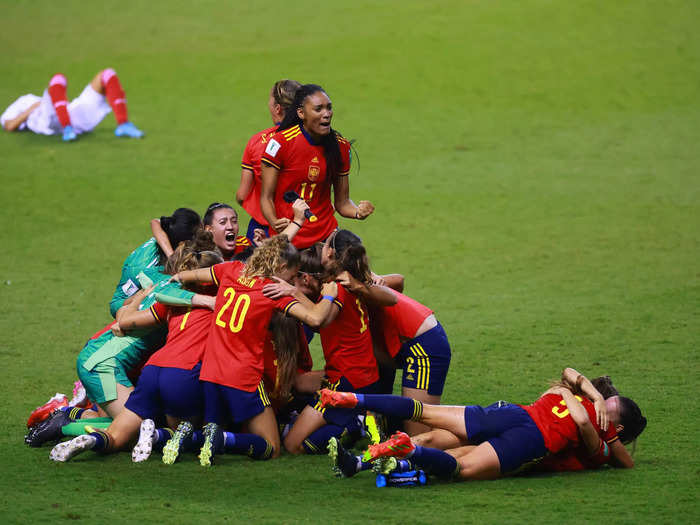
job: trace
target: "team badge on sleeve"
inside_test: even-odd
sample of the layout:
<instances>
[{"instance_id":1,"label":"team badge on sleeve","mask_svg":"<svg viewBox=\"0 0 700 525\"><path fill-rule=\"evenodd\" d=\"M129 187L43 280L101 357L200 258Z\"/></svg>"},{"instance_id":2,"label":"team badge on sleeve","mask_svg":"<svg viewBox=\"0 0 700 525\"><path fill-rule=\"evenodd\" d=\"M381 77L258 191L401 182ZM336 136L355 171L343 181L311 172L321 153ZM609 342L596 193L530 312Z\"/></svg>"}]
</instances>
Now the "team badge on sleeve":
<instances>
[{"instance_id":1,"label":"team badge on sleeve","mask_svg":"<svg viewBox=\"0 0 700 525\"><path fill-rule=\"evenodd\" d=\"M280 148L280 144L274 139L270 139L270 140L264 152L272 157L275 157L276 153L278 152Z\"/></svg>"}]
</instances>

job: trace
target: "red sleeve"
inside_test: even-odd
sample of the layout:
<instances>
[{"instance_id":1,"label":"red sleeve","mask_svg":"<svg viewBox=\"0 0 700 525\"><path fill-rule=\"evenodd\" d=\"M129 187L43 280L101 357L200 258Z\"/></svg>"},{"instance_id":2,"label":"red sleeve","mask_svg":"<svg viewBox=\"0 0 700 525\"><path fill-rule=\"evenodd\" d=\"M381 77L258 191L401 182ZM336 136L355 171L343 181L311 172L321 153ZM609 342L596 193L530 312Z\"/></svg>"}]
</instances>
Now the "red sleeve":
<instances>
[{"instance_id":1,"label":"red sleeve","mask_svg":"<svg viewBox=\"0 0 700 525\"><path fill-rule=\"evenodd\" d=\"M285 315L289 315L288 313L290 308L294 305L299 303L299 301L293 297L289 296L280 299L275 303L276 308L283 312Z\"/></svg>"},{"instance_id":2,"label":"red sleeve","mask_svg":"<svg viewBox=\"0 0 700 525\"><path fill-rule=\"evenodd\" d=\"M256 143L260 140L259 137L259 133L255 133L249 140L244 150L244 151L241 163L241 167L248 170L254 171L255 160L253 155Z\"/></svg>"},{"instance_id":3,"label":"red sleeve","mask_svg":"<svg viewBox=\"0 0 700 525\"><path fill-rule=\"evenodd\" d=\"M284 166L285 149L283 145L287 142L280 133L275 133L270 139L261 157L261 163L266 164L281 171Z\"/></svg>"},{"instance_id":4,"label":"red sleeve","mask_svg":"<svg viewBox=\"0 0 700 525\"><path fill-rule=\"evenodd\" d=\"M157 322L162 323L167 322L169 307L165 305L158 302L156 302L149 308L154 317Z\"/></svg>"},{"instance_id":5,"label":"red sleeve","mask_svg":"<svg viewBox=\"0 0 700 525\"><path fill-rule=\"evenodd\" d=\"M234 261L232 262L227 262L219 263L211 267L210 268L211 275L214 283L219 288L221 280L224 276L227 271L231 271L236 266L243 266L243 264L238 261Z\"/></svg>"}]
</instances>

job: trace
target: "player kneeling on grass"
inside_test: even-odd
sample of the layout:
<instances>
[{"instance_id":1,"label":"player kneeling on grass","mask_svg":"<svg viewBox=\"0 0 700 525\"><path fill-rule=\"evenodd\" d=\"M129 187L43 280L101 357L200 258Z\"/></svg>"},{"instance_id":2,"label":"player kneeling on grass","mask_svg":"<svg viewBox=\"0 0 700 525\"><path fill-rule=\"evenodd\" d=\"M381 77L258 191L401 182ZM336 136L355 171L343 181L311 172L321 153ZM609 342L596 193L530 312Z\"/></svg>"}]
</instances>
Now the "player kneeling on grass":
<instances>
[{"instance_id":1,"label":"player kneeling on grass","mask_svg":"<svg viewBox=\"0 0 700 525\"><path fill-rule=\"evenodd\" d=\"M92 131L110 111L114 111L117 124L115 135L119 137L141 138L145 134L128 120L126 97L116 73L113 69L109 68L98 73L77 98L70 102L66 99L67 78L59 73L52 77L42 97L31 94L23 95L10 105L0 117L0 123L6 131L21 131L27 129L37 134L50 135L61 134L64 142L75 141L80 134Z\"/></svg>"},{"instance_id":2,"label":"player kneeling on grass","mask_svg":"<svg viewBox=\"0 0 700 525\"><path fill-rule=\"evenodd\" d=\"M514 473L524 466L553 454L579 447L590 456L609 457L611 465L630 468L635 464L622 443L635 440L647 424L638 407L631 399L615 396L605 399L586 378L571 368L563 371L561 383L551 388L531 405L517 405L501 402L488 407L474 406L436 406L397 396L381 395L363 395L322 390L322 405L355 409L363 408L388 415L420 421L441 432L432 436L435 446L439 440L442 448L450 448L449 452L417 444L430 441L417 435L412 441L406 433L399 432L383 443L370 446L362 458L354 458L335 445L334 467L345 476L367 468L367 463L384 458L397 458L386 462L384 471L401 471L422 468L428 473L447 478L486 480ZM606 433L609 426L621 436L619 440L612 439Z\"/></svg>"},{"instance_id":3,"label":"player kneeling on grass","mask_svg":"<svg viewBox=\"0 0 700 525\"><path fill-rule=\"evenodd\" d=\"M164 459L166 463L174 462L184 441L192 437L193 429L192 423L199 424L203 407L203 395L199 379L201 360L212 321L214 298L210 298L210 308L169 307L157 302L146 310L138 310L143 297L140 293L137 299L122 307L116 314L122 330L128 332L164 324L169 325L166 344L151 356L144 367L135 390L129 395L124 408L105 431L97 430L55 446L49 457L55 461L65 461L88 448L98 452L117 452L137 440L131 458L136 462L144 461L149 457L154 446L162 446L167 442ZM195 240L182 243L167 261L165 271L170 273L210 266L222 261L208 232L201 231ZM164 415L169 428L156 429L153 419ZM174 436L172 428L178 429Z\"/></svg>"}]
</instances>

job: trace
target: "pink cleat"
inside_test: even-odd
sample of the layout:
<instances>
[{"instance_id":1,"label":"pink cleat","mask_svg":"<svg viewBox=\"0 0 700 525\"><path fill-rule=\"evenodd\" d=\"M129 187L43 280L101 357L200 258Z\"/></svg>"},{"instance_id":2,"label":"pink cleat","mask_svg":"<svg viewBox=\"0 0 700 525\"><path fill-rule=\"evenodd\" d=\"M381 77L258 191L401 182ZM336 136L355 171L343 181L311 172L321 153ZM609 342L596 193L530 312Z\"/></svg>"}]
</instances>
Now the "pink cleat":
<instances>
[{"instance_id":1,"label":"pink cleat","mask_svg":"<svg viewBox=\"0 0 700 525\"><path fill-rule=\"evenodd\" d=\"M363 462L374 461L379 458L386 457L398 457L402 458L408 456L415 450L415 446L411 441L410 437L405 432L397 432L384 442L369 446L363 455Z\"/></svg>"},{"instance_id":2,"label":"pink cleat","mask_svg":"<svg viewBox=\"0 0 700 525\"><path fill-rule=\"evenodd\" d=\"M320 390L321 398L321 405L324 407L350 408L354 408L358 405L358 400L355 394L351 392L342 392L325 389Z\"/></svg>"}]
</instances>

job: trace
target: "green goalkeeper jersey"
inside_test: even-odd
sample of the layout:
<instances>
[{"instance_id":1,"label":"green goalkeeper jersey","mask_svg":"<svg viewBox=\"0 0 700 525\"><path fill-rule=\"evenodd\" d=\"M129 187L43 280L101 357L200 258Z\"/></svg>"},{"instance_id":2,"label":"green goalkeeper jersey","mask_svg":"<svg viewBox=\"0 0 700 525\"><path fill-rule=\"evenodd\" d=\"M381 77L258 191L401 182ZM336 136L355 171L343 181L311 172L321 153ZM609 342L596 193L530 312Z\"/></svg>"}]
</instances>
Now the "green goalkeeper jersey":
<instances>
[{"instance_id":1,"label":"green goalkeeper jersey","mask_svg":"<svg viewBox=\"0 0 700 525\"><path fill-rule=\"evenodd\" d=\"M110 303L110 311L113 318L117 311L123 304L126 299L138 291L141 287L137 276L144 271L154 283L169 280L170 276L163 274L163 267L159 264L160 250L153 236L129 255L124 262L120 280L116 287ZM159 292L183 299L190 302L194 293L181 289L178 283L174 282L159 288ZM164 277L156 277L159 275Z\"/></svg>"}]
</instances>

